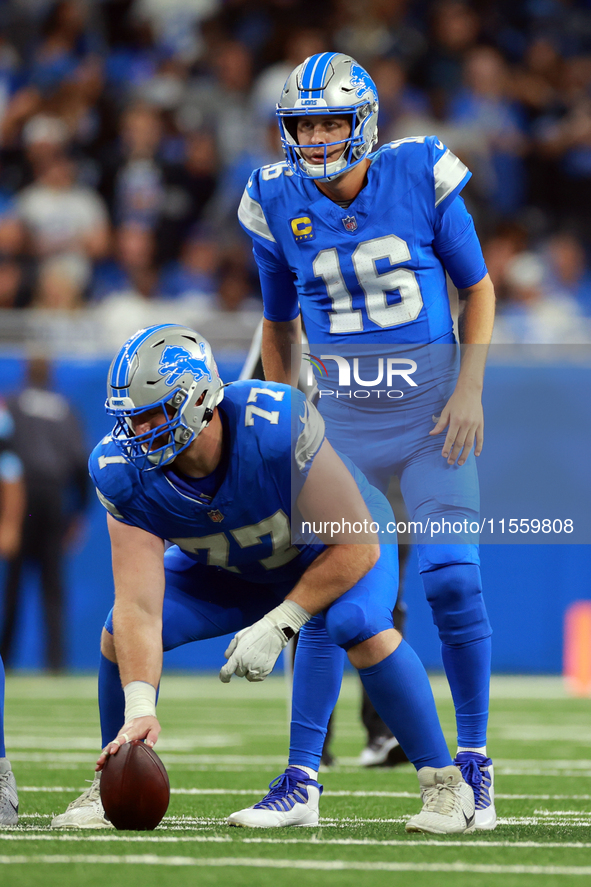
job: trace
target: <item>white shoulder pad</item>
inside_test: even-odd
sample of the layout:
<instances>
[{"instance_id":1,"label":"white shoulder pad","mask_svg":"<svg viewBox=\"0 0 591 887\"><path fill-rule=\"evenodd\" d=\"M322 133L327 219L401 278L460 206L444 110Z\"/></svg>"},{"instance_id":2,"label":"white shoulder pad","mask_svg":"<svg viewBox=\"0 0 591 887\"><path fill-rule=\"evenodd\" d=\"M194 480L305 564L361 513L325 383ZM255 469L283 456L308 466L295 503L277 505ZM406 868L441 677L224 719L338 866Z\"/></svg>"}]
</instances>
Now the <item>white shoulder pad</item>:
<instances>
[{"instance_id":1,"label":"white shoulder pad","mask_svg":"<svg viewBox=\"0 0 591 887\"><path fill-rule=\"evenodd\" d=\"M274 237L270 230L261 205L249 195L247 189L245 189L238 210L238 217L241 223L250 231L269 241L276 242Z\"/></svg>"},{"instance_id":2,"label":"white shoulder pad","mask_svg":"<svg viewBox=\"0 0 591 887\"><path fill-rule=\"evenodd\" d=\"M298 417L303 425L302 429L297 440L294 453L297 467L301 471L305 469L308 464L316 454L323 442L325 434L325 424L321 415L314 405L307 400L303 401L304 413Z\"/></svg>"},{"instance_id":3,"label":"white shoulder pad","mask_svg":"<svg viewBox=\"0 0 591 887\"><path fill-rule=\"evenodd\" d=\"M468 169L463 162L458 159L448 148L435 164L433 169L434 173L435 187L435 206L437 207L460 183L466 175Z\"/></svg>"}]
</instances>

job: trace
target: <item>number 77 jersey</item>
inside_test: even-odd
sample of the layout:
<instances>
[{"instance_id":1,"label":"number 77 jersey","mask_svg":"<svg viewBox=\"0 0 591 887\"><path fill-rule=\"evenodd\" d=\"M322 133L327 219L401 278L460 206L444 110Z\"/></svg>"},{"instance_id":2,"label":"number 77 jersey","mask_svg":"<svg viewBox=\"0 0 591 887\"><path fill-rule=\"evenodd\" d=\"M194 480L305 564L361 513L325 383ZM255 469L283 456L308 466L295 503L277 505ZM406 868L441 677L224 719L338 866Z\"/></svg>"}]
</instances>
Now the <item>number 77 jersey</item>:
<instances>
[{"instance_id":1,"label":"number 77 jersey","mask_svg":"<svg viewBox=\"0 0 591 887\"><path fill-rule=\"evenodd\" d=\"M445 269L437 246L448 237L441 220L470 177L470 171L434 136L393 141L370 156L366 185L346 209L324 196L313 181L293 175L285 162L257 169L250 177L238 211L239 221L253 239L255 255L262 275L283 274L282 295L265 294L265 316L271 320L292 320L301 309L310 343L349 343L361 339L365 342L428 343L438 341L453 341L452 321L447 293ZM289 274L293 276L294 286L284 286Z\"/></svg>"},{"instance_id":2,"label":"number 77 jersey","mask_svg":"<svg viewBox=\"0 0 591 887\"><path fill-rule=\"evenodd\" d=\"M241 575L245 580L255 583L295 582L324 548L323 544L292 543L293 506L311 465L324 440L324 421L302 393L285 385L246 379L226 386L224 399L218 406L224 432L224 455L220 464L219 486L207 496L200 494L198 480L191 486L189 478L177 475L172 467L141 471L124 457L108 435L91 453L89 467L100 501L114 518L176 544L193 561ZM392 517L386 501L345 457L346 462L372 514L385 523ZM294 533L300 535L296 523Z\"/></svg>"}]
</instances>

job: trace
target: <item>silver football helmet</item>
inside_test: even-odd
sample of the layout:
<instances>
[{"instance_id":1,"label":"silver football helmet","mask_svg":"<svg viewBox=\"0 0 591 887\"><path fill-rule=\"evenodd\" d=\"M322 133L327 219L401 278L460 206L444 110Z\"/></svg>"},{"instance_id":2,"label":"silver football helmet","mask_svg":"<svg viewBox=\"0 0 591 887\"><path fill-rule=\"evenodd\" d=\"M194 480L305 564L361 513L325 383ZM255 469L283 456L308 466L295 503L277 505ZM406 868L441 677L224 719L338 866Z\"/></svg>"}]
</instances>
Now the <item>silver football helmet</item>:
<instances>
[{"instance_id":1,"label":"silver football helmet","mask_svg":"<svg viewBox=\"0 0 591 887\"><path fill-rule=\"evenodd\" d=\"M280 128L282 143L289 166L295 174L320 181L328 181L357 165L371 150L377 140L378 96L376 86L366 70L347 54L325 52L310 57L292 71L286 82L276 111ZM324 165L307 163L297 142L297 118L312 115L332 115L346 118L350 121L351 131L349 138L324 145ZM327 162L327 149L342 144L344 149L336 161Z\"/></svg>"},{"instance_id":2,"label":"silver football helmet","mask_svg":"<svg viewBox=\"0 0 591 887\"><path fill-rule=\"evenodd\" d=\"M140 330L125 343L113 361L108 373L106 411L117 419L111 437L126 458L140 470L149 470L166 465L188 446L211 420L215 406L223 399L224 390L210 346L197 332L186 327L173 324L163 324ZM141 435L134 435L132 417L159 407L167 418L164 423Z\"/></svg>"}]
</instances>

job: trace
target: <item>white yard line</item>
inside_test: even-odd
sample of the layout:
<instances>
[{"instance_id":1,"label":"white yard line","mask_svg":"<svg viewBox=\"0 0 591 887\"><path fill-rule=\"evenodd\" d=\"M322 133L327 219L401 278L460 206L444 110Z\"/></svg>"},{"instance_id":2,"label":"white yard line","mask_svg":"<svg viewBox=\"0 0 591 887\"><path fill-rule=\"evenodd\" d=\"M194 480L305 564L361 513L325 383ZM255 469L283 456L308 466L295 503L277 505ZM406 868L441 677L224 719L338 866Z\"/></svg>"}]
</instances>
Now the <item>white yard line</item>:
<instances>
[{"instance_id":1,"label":"white yard line","mask_svg":"<svg viewBox=\"0 0 591 887\"><path fill-rule=\"evenodd\" d=\"M550 812L541 811L533 815L518 817L499 817L498 825L543 825L561 828L566 827L591 827L591 813L570 811L568 815L560 814L555 815ZM408 814L405 816L388 818L382 817L321 817L318 828L349 828L372 824L405 824L408 819ZM225 818L206 817L173 817L164 817L163 824L163 829L188 831L200 827L213 827L226 826ZM20 820L50 820L51 814L20 814ZM58 835L59 831L53 832L48 825L30 826L26 832L31 832L34 828L42 832L47 831ZM19 833L13 829L8 829L6 833Z\"/></svg>"},{"instance_id":2,"label":"white yard line","mask_svg":"<svg viewBox=\"0 0 591 887\"><path fill-rule=\"evenodd\" d=\"M212 867L290 869L332 871L350 871L435 872L490 874L524 874L548 876L591 876L591 866L480 865L461 863L362 862L338 860L330 861L314 859L282 859L221 857L217 858L200 858L181 856L159 856L147 854L143 855L74 855L0 856L0 864L97 864L118 865L122 864L179 867Z\"/></svg>"},{"instance_id":3,"label":"white yard line","mask_svg":"<svg viewBox=\"0 0 591 887\"><path fill-rule=\"evenodd\" d=\"M172 788L170 794L194 796L215 796L224 795L247 796L257 796L262 795L266 792L266 788L248 789L194 788ZM322 797L354 797L363 798L368 797L384 798L417 799L418 791L413 792L397 791L325 790ZM503 800L566 800L591 801L591 794L522 794L496 793L495 798ZM20 786L18 790L22 793L69 793L82 792L87 786L70 787L66 786ZM578 811L572 815L579 815Z\"/></svg>"},{"instance_id":4,"label":"white yard line","mask_svg":"<svg viewBox=\"0 0 591 887\"><path fill-rule=\"evenodd\" d=\"M555 842L478 840L471 837L464 840L446 838L442 840L414 838L385 840L371 839L323 839L319 841L315 836L309 839L293 838L241 838L237 835L237 843L249 844L334 846L371 846L419 848L427 846L438 847L485 848L489 847L523 849L591 849L591 843L579 842ZM88 835L54 832L50 834L34 834L14 832L0 833L0 840L17 841L54 841L70 843L90 842L141 843L167 844L176 843L233 843L235 839L229 836L167 835L145 836L128 836L110 832L108 834Z\"/></svg>"}]
</instances>

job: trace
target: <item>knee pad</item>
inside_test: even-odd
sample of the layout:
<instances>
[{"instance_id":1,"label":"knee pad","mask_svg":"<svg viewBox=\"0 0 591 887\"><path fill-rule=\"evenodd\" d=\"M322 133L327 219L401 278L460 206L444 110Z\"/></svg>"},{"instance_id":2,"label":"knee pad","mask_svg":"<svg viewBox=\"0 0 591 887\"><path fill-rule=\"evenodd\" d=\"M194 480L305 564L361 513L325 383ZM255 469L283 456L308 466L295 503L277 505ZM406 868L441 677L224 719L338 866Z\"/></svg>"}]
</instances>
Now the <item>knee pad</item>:
<instances>
[{"instance_id":1,"label":"knee pad","mask_svg":"<svg viewBox=\"0 0 591 887\"><path fill-rule=\"evenodd\" d=\"M358 644L393 626L392 612L372 609L371 606L363 606L360 602L337 599L325 613L326 630L333 642L347 651Z\"/></svg>"},{"instance_id":2,"label":"knee pad","mask_svg":"<svg viewBox=\"0 0 591 887\"><path fill-rule=\"evenodd\" d=\"M428 601L432 609L434 622L438 629L440 638L443 643L451 645L459 645L469 643L489 637L492 633L484 602L481 583L480 568L474 564L449 564L438 569L421 574Z\"/></svg>"}]
</instances>

